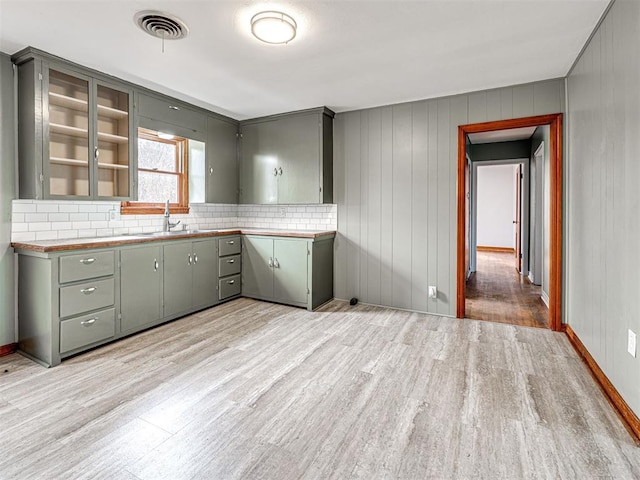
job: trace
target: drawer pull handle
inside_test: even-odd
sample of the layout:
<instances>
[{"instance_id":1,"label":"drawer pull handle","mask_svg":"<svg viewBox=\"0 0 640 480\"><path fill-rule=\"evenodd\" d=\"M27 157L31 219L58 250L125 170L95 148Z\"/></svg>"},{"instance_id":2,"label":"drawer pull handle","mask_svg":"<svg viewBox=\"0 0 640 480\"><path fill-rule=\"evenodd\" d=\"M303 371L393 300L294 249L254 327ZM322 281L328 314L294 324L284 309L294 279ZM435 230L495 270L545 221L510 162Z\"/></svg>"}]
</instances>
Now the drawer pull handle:
<instances>
[{"instance_id":1,"label":"drawer pull handle","mask_svg":"<svg viewBox=\"0 0 640 480\"><path fill-rule=\"evenodd\" d=\"M175 111L179 111L181 109L178 107L173 105L169 105L168 108Z\"/></svg>"},{"instance_id":2,"label":"drawer pull handle","mask_svg":"<svg viewBox=\"0 0 640 480\"><path fill-rule=\"evenodd\" d=\"M84 288L80 290L82 294L88 295L93 294L97 289L97 287L91 287L87 288Z\"/></svg>"},{"instance_id":3,"label":"drawer pull handle","mask_svg":"<svg viewBox=\"0 0 640 480\"><path fill-rule=\"evenodd\" d=\"M229 281L226 282L231 285L235 283L235 280L231 280Z\"/></svg>"},{"instance_id":4,"label":"drawer pull handle","mask_svg":"<svg viewBox=\"0 0 640 480\"><path fill-rule=\"evenodd\" d=\"M85 326L89 326L94 324L98 319L97 317L88 320L80 321L81 325Z\"/></svg>"},{"instance_id":5,"label":"drawer pull handle","mask_svg":"<svg viewBox=\"0 0 640 480\"><path fill-rule=\"evenodd\" d=\"M226 242L228 243L226 244L233 245L236 243L232 240Z\"/></svg>"},{"instance_id":6,"label":"drawer pull handle","mask_svg":"<svg viewBox=\"0 0 640 480\"><path fill-rule=\"evenodd\" d=\"M80 260L80 264L81 263L85 265L88 265L93 264L96 260L97 259L92 257L90 258L85 258Z\"/></svg>"},{"instance_id":7,"label":"drawer pull handle","mask_svg":"<svg viewBox=\"0 0 640 480\"><path fill-rule=\"evenodd\" d=\"M231 264L235 263L235 260L233 259L229 259L231 260L227 260L227 263Z\"/></svg>"}]
</instances>

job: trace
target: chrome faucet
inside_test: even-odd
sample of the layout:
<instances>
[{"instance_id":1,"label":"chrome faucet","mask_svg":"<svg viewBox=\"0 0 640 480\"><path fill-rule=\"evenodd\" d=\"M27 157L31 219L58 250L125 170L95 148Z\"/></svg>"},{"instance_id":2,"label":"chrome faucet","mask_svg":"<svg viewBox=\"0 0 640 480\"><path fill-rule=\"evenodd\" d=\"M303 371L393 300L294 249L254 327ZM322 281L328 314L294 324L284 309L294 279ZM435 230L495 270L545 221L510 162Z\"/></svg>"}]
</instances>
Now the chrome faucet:
<instances>
[{"instance_id":1,"label":"chrome faucet","mask_svg":"<svg viewBox=\"0 0 640 480\"><path fill-rule=\"evenodd\" d=\"M179 220L175 223L171 223L170 220L170 215L169 200L167 200L165 206L164 216L163 229L164 232L169 232L171 228L172 228L180 224L180 220Z\"/></svg>"}]
</instances>

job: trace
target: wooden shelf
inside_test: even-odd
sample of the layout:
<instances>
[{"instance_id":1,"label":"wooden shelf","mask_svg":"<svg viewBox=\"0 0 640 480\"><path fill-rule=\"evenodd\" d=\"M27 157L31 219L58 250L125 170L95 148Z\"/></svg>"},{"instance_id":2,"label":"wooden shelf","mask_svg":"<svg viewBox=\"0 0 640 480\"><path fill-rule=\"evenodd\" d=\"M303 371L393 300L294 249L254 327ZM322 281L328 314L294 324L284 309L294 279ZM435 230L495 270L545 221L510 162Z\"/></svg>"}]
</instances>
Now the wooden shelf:
<instances>
[{"instance_id":1,"label":"wooden shelf","mask_svg":"<svg viewBox=\"0 0 640 480\"><path fill-rule=\"evenodd\" d=\"M67 108L83 112L88 112L88 105L87 101L52 92L49 92L49 100L50 104ZM99 116L117 119L124 119L128 117L128 112L103 105L97 104L97 111Z\"/></svg>"},{"instance_id":2,"label":"wooden shelf","mask_svg":"<svg viewBox=\"0 0 640 480\"><path fill-rule=\"evenodd\" d=\"M124 144L128 143L129 138L122 136L116 135L102 132L98 132L98 140L101 141L112 143Z\"/></svg>"},{"instance_id":3,"label":"wooden shelf","mask_svg":"<svg viewBox=\"0 0 640 480\"><path fill-rule=\"evenodd\" d=\"M87 129L52 123L50 123L50 132L53 133L82 138L88 138L88 133Z\"/></svg>"},{"instance_id":4,"label":"wooden shelf","mask_svg":"<svg viewBox=\"0 0 640 480\"><path fill-rule=\"evenodd\" d=\"M88 112L88 105L87 101L75 98L52 92L49 92L49 100L50 104L72 109L77 111Z\"/></svg>"},{"instance_id":5,"label":"wooden shelf","mask_svg":"<svg viewBox=\"0 0 640 480\"><path fill-rule=\"evenodd\" d=\"M116 164L102 163L98 163L98 167L100 168L116 170L124 170L129 168L129 166L127 165Z\"/></svg>"},{"instance_id":6,"label":"wooden shelf","mask_svg":"<svg viewBox=\"0 0 640 480\"><path fill-rule=\"evenodd\" d=\"M57 157L50 157L50 163L54 164L71 166L82 167L88 167L88 162L83 160L65 158Z\"/></svg>"},{"instance_id":7,"label":"wooden shelf","mask_svg":"<svg viewBox=\"0 0 640 480\"><path fill-rule=\"evenodd\" d=\"M98 104L97 107L98 115L115 119L123 119L128 117L128 112L110 107L105 106Z\"/></svg>"}]
</instances>

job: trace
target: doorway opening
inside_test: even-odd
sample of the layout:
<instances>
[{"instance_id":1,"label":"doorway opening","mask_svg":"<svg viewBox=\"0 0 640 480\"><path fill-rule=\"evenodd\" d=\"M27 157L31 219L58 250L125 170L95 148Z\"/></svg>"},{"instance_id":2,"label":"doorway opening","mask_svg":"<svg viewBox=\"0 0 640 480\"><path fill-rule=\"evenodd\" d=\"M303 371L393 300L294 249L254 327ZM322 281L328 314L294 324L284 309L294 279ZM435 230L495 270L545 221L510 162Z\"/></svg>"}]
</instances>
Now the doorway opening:
<instances>
[{"instance_id":1,"label":"doorway opening","mask_svg":"<svg viewBox=\"0 0 640 480\"><path fill-rule=\"evenodd\" d=\"M544 326L556 331L561 330L562 258L562 114L540 116L460 126L458 138L458 220L457 253L457 318L478 318L478 286L494 290L481 296L491 315L492 294L495 300L493 307L499 307L496 302L506 299L498 284L490 284L499 277L506 281L506 289L520 294L515 301L507 299L504 305L515 310L505 309L494 311L492 317L482 319L534 326ZM512 228L513 241L485 235L478 231L478 172L490 166L501 167L503 176L512 175L511 208L512 225L503 228ZM518 142L508 136L519 135L521 140L544 129L544 143ZM489 232L496 234L497 225L489 225ZM538 300L543 297L548 308ZM519 312L524 316L519 319L515 317ZM545 180L548 189L541 188ZM543 155L547 165L540 159Z\"/></svg>"}]
</instances>

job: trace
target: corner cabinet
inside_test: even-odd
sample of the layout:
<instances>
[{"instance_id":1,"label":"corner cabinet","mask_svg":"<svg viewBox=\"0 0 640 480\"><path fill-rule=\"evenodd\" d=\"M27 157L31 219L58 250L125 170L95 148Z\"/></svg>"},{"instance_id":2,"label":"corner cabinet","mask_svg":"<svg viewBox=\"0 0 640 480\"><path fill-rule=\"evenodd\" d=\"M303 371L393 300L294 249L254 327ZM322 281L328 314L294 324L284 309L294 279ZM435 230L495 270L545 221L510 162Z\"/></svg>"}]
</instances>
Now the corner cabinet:
<instances>
[{"instance_id":1,"label":"corner cabinet","mask_svg":"<svg viewBox=\"0 0 640 480\"><path fill-rule=\"evenodd\" d=\"M333 112L326 108L315 109L240 122L240 204L312 204L333 203Z\"/></svg>"},{"instance_id":2,"label":"corner cabinet","mask_svg":"<svg viewBox=\"0 0 640 480\"><path fill-rule=\"evenodd\" d=\"M135 137L133 117L133 89L108 77L98 77L80 67L57 60L53 57L37 54L28 49L12 58L18 69L19 173L20 197L35 199L83 199L126 200L131 198L133 182L133 162Z\"/></svg>"},{"instance_id":3,"label":"corner cabinet","mask_svg":"<svg viewBox=\"0 0 640 480\"><path fill-rule=\"evenodd\" d=\"M312 310L333 299L333 235L311 239L303 238L260 236L256 235L244 235L242 251L242 294L248 297L302 307Z\"/></svg>"}]
</instances>

